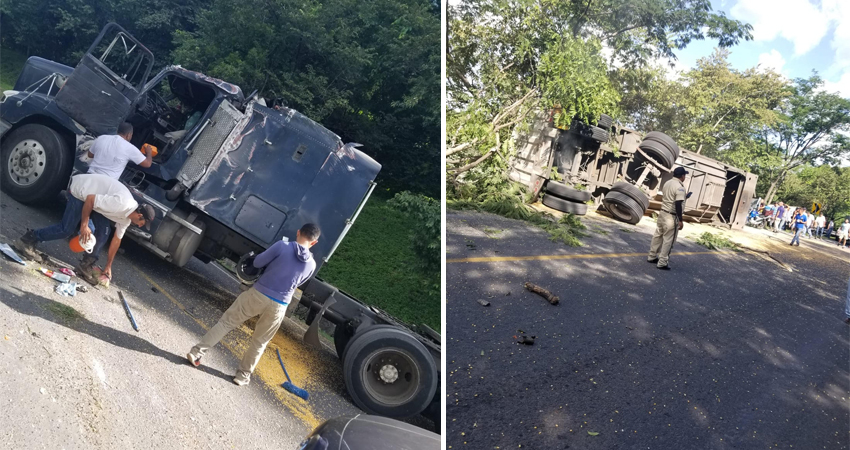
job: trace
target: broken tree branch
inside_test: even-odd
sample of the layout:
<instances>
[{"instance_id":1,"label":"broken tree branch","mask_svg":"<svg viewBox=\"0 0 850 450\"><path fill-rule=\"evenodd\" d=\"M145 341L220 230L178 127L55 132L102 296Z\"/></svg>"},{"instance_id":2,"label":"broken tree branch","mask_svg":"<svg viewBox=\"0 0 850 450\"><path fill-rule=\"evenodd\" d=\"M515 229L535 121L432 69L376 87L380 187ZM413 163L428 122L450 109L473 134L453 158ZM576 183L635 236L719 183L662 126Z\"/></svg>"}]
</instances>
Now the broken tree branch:
<instances>
[{"instance_id":1,"label":"broken tree branch","mask_svg":"<svg viewBox=\"0 0 850 450\"><path fill-rule=\"evenodd\" d=\"M552 305L557 305L560 299L549 291L541 287L530 282L527 282L523 285L526 289L543 297Z\"/></svg>"}]
</instances>

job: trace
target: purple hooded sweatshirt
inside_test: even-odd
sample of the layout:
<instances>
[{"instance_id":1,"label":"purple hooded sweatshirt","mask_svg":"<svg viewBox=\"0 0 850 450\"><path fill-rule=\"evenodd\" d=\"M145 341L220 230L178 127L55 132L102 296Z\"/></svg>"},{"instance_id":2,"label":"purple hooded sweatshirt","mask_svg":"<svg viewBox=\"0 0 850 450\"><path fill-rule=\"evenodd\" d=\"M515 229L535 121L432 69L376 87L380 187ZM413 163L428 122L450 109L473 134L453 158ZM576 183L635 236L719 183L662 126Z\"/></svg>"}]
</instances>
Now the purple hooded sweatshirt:
<instances>
[{"instance_id":1,"label":"purple hooded sweatshirt","mask_svg":"<svg viewBox=\"0 0 850 450\"><path fill-rule=\"evenodd\" d=\"M254 284L255 289L275 301L282 304L288 304L296 288L308 280L315 269L316 264L309 249L295 242L288 242L278 241L266 250L255 257L253 265L258 268L266 267L265 272Z\"/></svg>"}]
</instances>

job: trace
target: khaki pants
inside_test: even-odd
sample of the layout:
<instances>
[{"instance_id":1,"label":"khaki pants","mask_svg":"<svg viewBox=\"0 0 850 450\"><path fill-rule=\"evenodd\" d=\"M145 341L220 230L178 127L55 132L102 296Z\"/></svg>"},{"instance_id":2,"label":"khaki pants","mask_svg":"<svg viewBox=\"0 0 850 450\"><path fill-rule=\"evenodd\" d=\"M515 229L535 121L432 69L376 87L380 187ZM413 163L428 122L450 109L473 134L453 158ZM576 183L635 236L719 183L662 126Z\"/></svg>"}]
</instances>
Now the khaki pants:
<instances>
[{"instance_id":1,"label":"khaki pants","mask_svg":"<svg viewBox=\"0 0 850 450\"><path fill-rule=\"evenodd\" d=\"M657 226L653 237L651 243L648 260L658 259L657 267L662 267L667 266L669 261L669 255L676 237L677 225L677 219L675 215L663 211L659 211L657 219Z\"/></svg>"},{"instance_id":2,"label":"khaki pants","mask_svg":"<svg viewBox=\"0 0 850 450\"><path fill-rule=\"evenodd\" d=\"M200 343L194 346L190 352L193 357L197 359L201 358L207 350L214 346L230 331L243 323L251 317L260 316L250 340L249 345L242 358L236 377L248 382L265 348L280 326L284 318L287 306L273 301L252 287L238 296L234 302L217 323L205 334Z\"/></svg>"}]
</instances>

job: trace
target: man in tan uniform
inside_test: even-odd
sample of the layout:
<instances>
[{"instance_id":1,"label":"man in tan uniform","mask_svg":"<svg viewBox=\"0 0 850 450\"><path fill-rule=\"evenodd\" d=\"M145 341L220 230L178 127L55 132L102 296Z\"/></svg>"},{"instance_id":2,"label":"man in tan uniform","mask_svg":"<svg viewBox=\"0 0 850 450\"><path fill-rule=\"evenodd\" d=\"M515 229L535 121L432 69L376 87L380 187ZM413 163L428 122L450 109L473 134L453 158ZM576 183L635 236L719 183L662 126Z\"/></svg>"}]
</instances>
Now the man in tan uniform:
<instances>
[{"instance_id":1,"label":"man in tan uniform","mask_svg":"<svg viewBox=\"0 0 850 450\"><path fill-rule=\"evenodd\" d=\"M673 172L673 178L666 182L662 188L662 207L658 215L656 231L651 242L651 246L648 257L648 262L657 264L658 269L670 270L668 263L671 250L676 237L676 232L683 228L683 217L684 202L687 197L683 183L688 172L682 167L677 167Z\"/></svg>"}]
</instances>

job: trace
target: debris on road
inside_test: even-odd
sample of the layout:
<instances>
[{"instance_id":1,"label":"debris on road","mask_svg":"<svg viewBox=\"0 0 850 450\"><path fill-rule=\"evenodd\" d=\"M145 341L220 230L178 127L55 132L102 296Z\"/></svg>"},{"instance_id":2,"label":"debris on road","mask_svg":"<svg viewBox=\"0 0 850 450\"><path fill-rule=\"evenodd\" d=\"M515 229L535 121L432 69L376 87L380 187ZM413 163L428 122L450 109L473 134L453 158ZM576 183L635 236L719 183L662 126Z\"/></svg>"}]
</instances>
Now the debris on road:
<instances>
[{"instance_id":1,"label":"debris on road","mask_svg":"<svg viewBox=\"0 0 850 450\"><path fill-rule=\"evenodd\" d=\"M56 272L49 269L42 268L39 269L44 275L54 279L62 283L68 283L71 279L71 277L65 274Z\"/></svg>"},{"instance_id":2,"label":"debris on road","mask_svg":"<svg viewBox=\"0 0 850 450\"><path fill-rule=\"evenodd\" d=\"M85 285L79 284L77 285L76 286L76 290L79 292L86 293L88 292L88 288Z\"/></svg>"},{"instance_id":3,"label":"debris on road","mask_svg":"<svg viewBox=\"0 0 850 450\"><path fill-rule=\"evenodd\" d=\"M587 431L588 435L593 436L597 436L601 433L591 431Z\"/></svg>"},{"instance_id":4,"label":"debris on road","mask_svg":"<svg viewBox=\"0 0 850 450\"><path fill-rule=\"evenodd\" d=\"M55 292L61 295L66 296L70 296L72 297L76 295L77 289L77 282L66 282L60 284L55 287Z\"/></svg>"},{"instance_id":5,"label":"debris on road","mask_svg":"<svg viewBox=\"0 0 850 450\"><path fill-rule=\"evenodd\" d=\"M517 342L518 344L529 345L534 345L535 340L537 336L528 336L522 335Z\"/></svg>"},{"instance_id":6,"label":"debris on road","mask_svg":"<svg viewBox=\"0 0 850 450\"><path fill-rule=\"evenodd\" d=\"M526 282L524 285L526 289L543 297L553 305L557 305L560 299L549 291L541 287L530 282Z\"/></svg>"},{"instance_id":7,"label":"debris on road","mask_svg":"<svg viewBox=\"0 0 850 450\"><path fill-rule=\"evenodd\" d=\"M478 303L485 307L490 306L490 302L489 302L485 300L480 299L479 298Z\"/></svg>"},{"instance_id":8,"label":"debris on road","mask_svg":"<svg viewBox=\"0 0 850 450\"><path fill-rule=\"evenodd\" d=\"M130 309L129 305L126 300L121 291L118 291L118 294L123 304L126 313L131 323L131 324L135 331L139 331L139 328Z\"/></svg>"},{"instance_id":9,"label":"debris on road","mask_svg":"<svg viewBox=\"0 0 850 450\"><path fill-rule=\"evenodd\" d=\"M75 273L72 269L64 267L63 267L58 270L62 273L73 277L77 276L76 275Z\"/></svg>"},{"instance_id":10,"label":"debris on road","mask_svg":"<svg viewBox=\"0 0 850 450\"><path fill-rule=\"evenodd\" d=\"M8 244L2 243L0 246L0 251L13 260L17 262L22 265L27 265L15 252Z\"/></svg>"}]
</instances>

